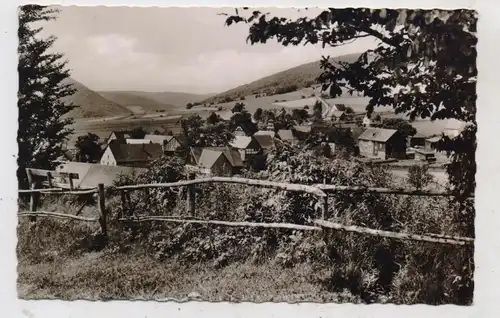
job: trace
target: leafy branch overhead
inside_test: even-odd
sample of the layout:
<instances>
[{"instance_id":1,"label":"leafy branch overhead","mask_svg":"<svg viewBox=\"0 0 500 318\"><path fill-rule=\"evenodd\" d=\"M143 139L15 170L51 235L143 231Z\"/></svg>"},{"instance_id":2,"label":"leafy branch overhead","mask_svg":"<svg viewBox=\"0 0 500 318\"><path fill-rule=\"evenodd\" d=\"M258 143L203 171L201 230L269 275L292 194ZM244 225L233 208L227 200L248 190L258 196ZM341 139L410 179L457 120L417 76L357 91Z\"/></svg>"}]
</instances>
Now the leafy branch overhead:
<instances>
[{"instance_id":1,"label":"leafy branch overhead","mask_svg":"<svg viewBox=\"0 0 500 318\"><path fill-rule=\"evenodd\" d=\"M351 8L341 9L329 8L315 17L302 17L294 20L247 9L241 13L226 18L226 25L230 26L239 23L249 24L248 44L265 43L272 38L284 46L295 45L320 44L324 47L334 47L346 44L361 38L370 37L378 41L376 46L361 53L354 63L333 62L329 57L323 57L321 64L322 72L318 79L324 90L329 90L331 97L341 96L342 91L359 91L369 98L367 112L371 114L375 106L390 106L398 113L407 114L411 120L418 118L443 119L454 118L469 124L461 135L452 140L443 140L442 148L452 149L452 162L448 172L465 171L466 175L458 188L462 194L471 194L475 186L474 177L475 173L476 89L477 73L476 60L477 56L476 45L477 12L466 10L358 9ZM455 148L457 144L461 144L460 149Z\"/></svg>"}]
</instances>

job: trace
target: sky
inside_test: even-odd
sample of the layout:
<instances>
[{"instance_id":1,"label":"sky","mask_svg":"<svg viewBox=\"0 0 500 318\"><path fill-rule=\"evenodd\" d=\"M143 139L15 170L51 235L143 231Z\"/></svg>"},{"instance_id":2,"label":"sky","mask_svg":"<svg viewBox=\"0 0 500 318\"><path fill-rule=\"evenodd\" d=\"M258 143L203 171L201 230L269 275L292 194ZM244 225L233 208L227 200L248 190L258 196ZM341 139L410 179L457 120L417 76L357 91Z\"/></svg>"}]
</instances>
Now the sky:
<instances>
[{"instance_id":1,"label":"sky","mask_svg":"<svg viewBox=\"0 0 500 318\"><path fill-rule=\"evenodd\" d=\"M233 8L191 8L97 7L57 6L61 10L56 21L45 22L42 36L55 35L57 39L52 50L65 54L73 78L96 91L111 90L171 91L197 93L218 93L304 63L320 60L322 55L336 56L351 53L361 52L374 45L374 40L369 38L358 39L354 43L335 48L322 49L320 45L314 45L285 47L274 41L263 44L251 45L245 42L248 35L248 25L239 24L228 27L224 25L225 17L217 13L235 13ZM280 16L294 18L301 16L315 16L322 10L316 9L305 10L272 8L260 10Z\"/></svg>"}]
</instances>

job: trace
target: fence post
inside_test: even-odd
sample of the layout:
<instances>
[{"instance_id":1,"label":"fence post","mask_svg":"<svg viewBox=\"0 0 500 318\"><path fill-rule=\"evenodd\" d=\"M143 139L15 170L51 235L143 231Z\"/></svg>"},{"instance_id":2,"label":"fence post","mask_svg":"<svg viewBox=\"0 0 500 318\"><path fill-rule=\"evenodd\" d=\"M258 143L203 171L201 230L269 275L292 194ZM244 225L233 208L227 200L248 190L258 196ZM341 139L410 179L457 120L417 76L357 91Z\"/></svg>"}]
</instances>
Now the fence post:
<instances>
[{"instance_id":1,"label":"fence post","mask_svg":"<svg viewBox=\"0 0 500 318\"><path fill-rule=\"evenodd\" d=\"M47 174L48 187L51 188L53 187L52 176L52 175L49 171Z\"/></svg>"},{"instance_id":2,"label":"fence post","mask_svg":"<svg viewBox=\"0 0 500 318\"><path fill-rule=\"evenodd\" d=\"M192 216L196 215L195 214L195 194L196 190L195 188L195 184L191 184L186 186L187 191L186 202L186 211L187 215ZM190 173L188 177L189 180L193 180L195 179L195 175L194 173Z\"/></svg>"},{"instance_id":3,"label":"fence post","mask_svg":"<svg viewBox=\"0 0 500 318\"><path fill-rule=\"evenodd\" d=\"M104 184L100 183L99 185L98 183L98 195L99 215L99 221L101 228L101 232L105 238L107 235L107 226L106 221L107 215L105 203L105 195Z\"/></svg>"},{"instance_id":4,"label":"fence post","mask_svg":"<svg viewBox=\"0 0 500 318\"><path fill-rule=\"evenodd\" d=\"M123 217L127 214L126 211L126 199L125 190L120 190L121 206L121 212L118 217L118 219L122 218Z\"/></svg>"},{"instance_id":5,"label":"fence post","mask_svg":"<svg viewBox=\"0 0 500 318\"><path fill-rule=\"evenodd\" d=\"M74 185L73 180L71 175L69 175L69 181L70 191L73 191L74 189Z\"/></svg>"},{"instance_id":6,"label":"fence post","mask_svg":"<svg viewBox=\"0 0 500 318\"><path fill-rule=\"evenodd\" d=\"M30 212L36 212L38 204L40 193L36 192L31 192L30 197ZM29 185L31 190L36 190L37 186L36 180L34 180L33 175L30 169L26 169L28 180ZM31 216L32 217L29 217L31 227L35 224L36 220L36 216Z\"/></svg>"},{"instance_id":7,"label":"fence post","mask_svg":"<svg viewBox=\"0 0 500 318\"><path fill-rule=\"evenodd\" d=\"M328 195L326 196L321 198L322 202L322 219L325 220L329 218L330 217L329 213L328 200Z\"/></svg>"}]
</instances>

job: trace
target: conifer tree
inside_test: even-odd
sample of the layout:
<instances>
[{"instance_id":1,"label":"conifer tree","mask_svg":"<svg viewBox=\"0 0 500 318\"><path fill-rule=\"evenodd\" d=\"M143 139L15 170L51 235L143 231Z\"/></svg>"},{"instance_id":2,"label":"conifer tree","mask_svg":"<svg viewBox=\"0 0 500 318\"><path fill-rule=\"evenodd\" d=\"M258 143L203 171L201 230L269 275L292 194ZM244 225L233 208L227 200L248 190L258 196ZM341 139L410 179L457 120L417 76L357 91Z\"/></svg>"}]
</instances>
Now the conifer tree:
<instances>
[{"instance_id":1,"label":"conifer tree","mask_svg":"<svg viewBox=\"0 0 500 318\"><path fill-rule=\"evenodd\" d=\"M18 68L19 78L18 101L19 116L18 143L19 147L18 158L18 169L17 173L20 187L27 188L27 180L25 171L26 167L49 169L53 168L53 161L63 154L63 145L72 131L68 126L74 121L65 115L76 106L71 103L65 102L64 98L74 94L72 86L65 81L70 75L62 54L49 52L57 38L53 36L43 38L39 35L43 28L40 24L56 18L57 10L45 6L35 5L24 5L19 8L19 23L18 32L19 44L18 49L19 61Z\"/></svg>"}]
</instances>

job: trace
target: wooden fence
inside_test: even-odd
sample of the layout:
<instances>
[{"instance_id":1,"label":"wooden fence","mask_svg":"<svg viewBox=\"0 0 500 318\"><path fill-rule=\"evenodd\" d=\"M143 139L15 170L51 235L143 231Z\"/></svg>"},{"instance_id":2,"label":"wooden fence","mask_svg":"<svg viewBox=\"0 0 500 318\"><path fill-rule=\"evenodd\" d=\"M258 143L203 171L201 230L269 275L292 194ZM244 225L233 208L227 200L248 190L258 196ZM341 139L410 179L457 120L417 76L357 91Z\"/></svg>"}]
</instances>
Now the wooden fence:
<instances>
[{"instance_id":1,"label":"wooden fence","mask_svg":"<svg viewBox=\"0 0 500 318\"><path fill-rule=\"evenodd\" d=\"M395 239L454 245L468 245L473 244L474 238L451 236L440 234L415 234L386 231L356 226L349 226L328 221L329 216L328 197L329 193L342 192L372 193L420 196L452 196L451 193L439 191L417 191L402 189L359 187L328 185L324 184L312 185L295 184L231 177L215 177L200 179L194 179L192 175L189 180L170 183L161 183L143 184L109 187L108 189L119 193L123 206L130 202L130 191L145 190L156 188L186 187L186 216L181 217L167 216L127 216L119 215L117 221L148 222L158 222L208 224L233 227L253 227L317 231L334 230ZM195 185L205 183L230 183L278 189L285 191L307 193L313 195L319 200L321 209L321 219L311 221L309 225L282 223L262 223L213 220L196 219L195 193ZM34 176L50 179L55 174L40 170L29 169L28 173L31 186L31 190L18 190L22 194L30 194L30 211L17 212L19 217L30 217L32 222L36 221L36 217L46 217L65 218L88 222L99 222L102 235L107 236L108 212L106 205L106 190L104 184L99 184L96 188L79 190L72 187L68 190L54 187L50 181L41 182L35 180ZM96 218L83 217L78 215L88 201L84 201L83 206L74 214L43 211L37 211L39 197L41 193L53 195L97 196L98 214ZM49 186L49 188L36 188L41 184ZM78 178L74 175L69 177Z\"/></svg>"}]
</instances>

